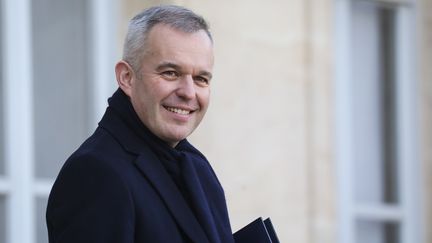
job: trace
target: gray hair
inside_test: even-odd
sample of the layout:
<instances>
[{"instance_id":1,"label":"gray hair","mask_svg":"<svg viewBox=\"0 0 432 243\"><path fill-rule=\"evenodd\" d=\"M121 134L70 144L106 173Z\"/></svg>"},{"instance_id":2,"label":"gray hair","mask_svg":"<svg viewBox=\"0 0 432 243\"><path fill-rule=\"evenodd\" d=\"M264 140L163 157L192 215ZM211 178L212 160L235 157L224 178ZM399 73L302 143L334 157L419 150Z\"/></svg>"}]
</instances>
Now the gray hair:
<instances>
[{"instance_id":1,"label":"gray hair","mask_svg":"<svg viewBox=\"0 0 432 243\"><path fill-rule=\"evenodd\" d=\"M158 24L164 24L175 29L188 33L193 33L202 30L204 30L212 42L212 37L209 30L209 26L205 19L190 10L183 7L172 5L160 5L162 6L157 6L146 9L134 17L130 20L123 50L123 60L129 63L136 74L139 76L142 56L144 52L146 39L151 29Z\"/></svg>"}]
</instances>

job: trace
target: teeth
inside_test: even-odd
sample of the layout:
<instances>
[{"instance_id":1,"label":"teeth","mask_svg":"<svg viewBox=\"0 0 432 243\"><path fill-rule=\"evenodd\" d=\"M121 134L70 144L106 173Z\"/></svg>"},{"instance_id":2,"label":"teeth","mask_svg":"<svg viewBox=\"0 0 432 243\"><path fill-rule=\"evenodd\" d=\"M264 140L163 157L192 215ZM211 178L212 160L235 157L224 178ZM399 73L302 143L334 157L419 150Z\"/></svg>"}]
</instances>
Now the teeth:
<instances>
[{"instance_id":1,"label":"teeth","mask_svg":"<svg viewBox=\"0 0 432 243\"><path fill-rule=\"evenodd\" d=\"M186 115L190 113L190 111L176 108L171 107L167 107L167 111L168 110L172 112L184 115Z\"/></svg>"}]
</instances>

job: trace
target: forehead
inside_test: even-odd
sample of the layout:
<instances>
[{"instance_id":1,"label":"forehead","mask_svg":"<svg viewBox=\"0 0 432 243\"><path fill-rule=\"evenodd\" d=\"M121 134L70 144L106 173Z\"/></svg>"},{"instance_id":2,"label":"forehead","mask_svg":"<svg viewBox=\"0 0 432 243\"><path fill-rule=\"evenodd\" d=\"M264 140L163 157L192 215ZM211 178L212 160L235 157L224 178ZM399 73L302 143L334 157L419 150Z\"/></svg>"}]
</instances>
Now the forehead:
<instances>
[{"instance_id":1,"label":"forehead","mask_svg":"<svg viewBox=\"0 0 432 243\"><path fill-rule=\"evenodd\" d=\"M163 61L175 61L166 59L179 59L176 61L181 61L186 63L195 64L199 63L208 66L213 66L213 44L210 38L204 30L200 30L196 32L190 33L184 32L162 24L158 24L151 29L147 37L144 56L148 58L154 58L165 59Z\"/></svg>"},{"instance_id":2,"label":"forehead","mask_svg":"<svg viewBox=\"0 0 432 243\"><path fill-rule=\"evenodd\" d=\"M191 32L184 31L170 26L162 23L160 23L151 27L150 31L147 34L147 40L151 40L158 39L161 37L171 36L188 38L189 36L189 39L196 39L196 40L200 39L204 42L210 44L208 45L212 45L212 40L208 33L204 30L202 29L197 31ZM198 38L193 38L193 37L197 37Z\"/></svg>"}]
</instances>

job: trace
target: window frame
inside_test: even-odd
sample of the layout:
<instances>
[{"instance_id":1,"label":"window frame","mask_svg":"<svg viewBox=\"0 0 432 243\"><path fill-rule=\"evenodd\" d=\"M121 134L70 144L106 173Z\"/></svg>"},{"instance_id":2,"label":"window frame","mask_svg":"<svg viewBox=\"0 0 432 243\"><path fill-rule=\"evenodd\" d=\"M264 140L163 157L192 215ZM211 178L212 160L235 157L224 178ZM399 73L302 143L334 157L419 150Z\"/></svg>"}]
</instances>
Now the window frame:
<instances>
[{"instance_id":1,"label":"window frame","mask_svg":"<svg viewBox=\"0 0 432 243\"><path fill-rule=\"evenodd\" d=\"M346 80L351 80L352 71L351 34L352 4L353 0L335 0L335 49L336 53L335 70L335 88L336 152L339 198L339 243L356 243L356 221L361 220L371 220L375 222L395 222L400 224L400 243L421 242L424 234L421 204L421 180L418 139L418 126L417 79L415 69L416 52L415 25L416 10L414 1L406 0L364 0L390 5L395 8L396 40L396 91L397 102L396 111L397 116L398 156L398 181L400 200L397 204L381 204L375 205L355 202L353 165L355 146L353 139L353 123L352 84Z\"/></svg>"}]
</instances>

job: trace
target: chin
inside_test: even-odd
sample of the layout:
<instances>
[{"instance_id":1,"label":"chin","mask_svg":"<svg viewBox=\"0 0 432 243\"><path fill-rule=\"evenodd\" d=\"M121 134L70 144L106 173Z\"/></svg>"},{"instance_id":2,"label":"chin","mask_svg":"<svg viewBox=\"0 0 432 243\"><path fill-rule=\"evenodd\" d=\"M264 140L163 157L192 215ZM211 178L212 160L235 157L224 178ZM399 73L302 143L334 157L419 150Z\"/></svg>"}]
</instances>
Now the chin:
<instances>
[{"instance_id":1,"label":"chin","mask_svg":"<svg viewBox=\"0 0 432 243\"><path fill-rule=\"evenodd\" d=\"M174 141L178 142L186 138L187 138L190 133L191 132L185 131L180 131L182 132L176 131L178 132L171 133L167 136L169 141Z\"/></svg>"}]
</instances>

